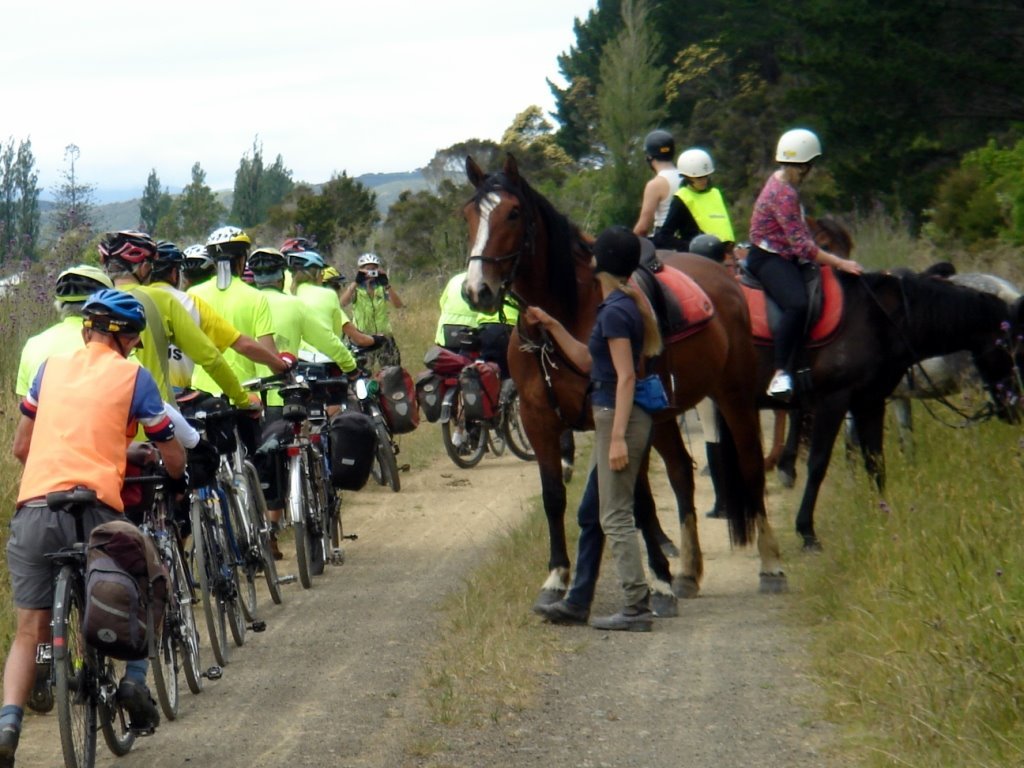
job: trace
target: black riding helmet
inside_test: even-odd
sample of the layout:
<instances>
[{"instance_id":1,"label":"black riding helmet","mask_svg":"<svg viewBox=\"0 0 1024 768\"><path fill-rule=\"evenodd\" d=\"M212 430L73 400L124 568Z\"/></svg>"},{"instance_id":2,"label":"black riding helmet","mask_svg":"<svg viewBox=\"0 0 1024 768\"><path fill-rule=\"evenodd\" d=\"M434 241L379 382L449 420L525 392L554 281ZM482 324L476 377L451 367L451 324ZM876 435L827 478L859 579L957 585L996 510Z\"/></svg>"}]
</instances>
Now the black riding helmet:
<instances>
[{"instance_id":1,"label":"black riding helmet","mask_svg":"<svg viewBox=\"0 0 1024 768\"><path fill-rule=\"evenodd\" d=\"M596 264L595 271L607 273L620 278L628 278L638 268L641 252L641 246L640 239L628 228L616 225L608 228L599 235L593 246L593 251Z\"/></svg>"},{"instance_id":2,"label":"black riding helmet","mask_svg":"<svg viewBox=\"0 0 1024 768\"><path fill-rule=\"evenodd\" d=\"M660 129L649 132L644 141L645 153L648 158L654 160L673 160L675 155L675 145L673 136L667 131Z\"/></svg>"},{"instance_id":3,"label":"black riding helmet","mask_svg":"<svg viewBox=\"0 0 1024 768\"><path fill-rule=\"evenodd\" d=\"M719 263L724 262L726 249L725 244L717 236L709 234L701 234L696 236L691 240L688 248L689 252L703 256Z\"/></svg>"}]
</instances>

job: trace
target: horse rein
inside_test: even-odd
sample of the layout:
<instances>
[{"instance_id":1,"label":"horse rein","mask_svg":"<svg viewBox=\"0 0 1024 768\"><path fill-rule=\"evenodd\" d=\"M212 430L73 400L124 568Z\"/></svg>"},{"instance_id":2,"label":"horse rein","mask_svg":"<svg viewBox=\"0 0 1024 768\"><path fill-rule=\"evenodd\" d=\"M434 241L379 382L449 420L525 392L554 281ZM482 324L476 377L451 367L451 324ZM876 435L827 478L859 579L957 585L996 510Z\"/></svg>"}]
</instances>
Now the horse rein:
<instances>
[{"instance_id":1,"label":"horse rein","mask_svg":"<svg viewBox=\"0 0 1024 768\"><path fill-rule=\"evenodd\" d=\"M549 405L562 423L567 424L574 430L582 430L586 417L586 409L581 407L578 418L572 423L566 418L555 394L552 376L553 371L559 370L559 364L554 360L556 356L560 358L570 372L589 381L589 374L582 372L565 354L560 352L558 347L545 329L541 326L540 331L541 339L539 343L528 336L521 315L516 327L521 340L520 351L534 354L541 372ZM514 295L522 307L526 306L519 297Z\"/></svg>"}]
</instances>

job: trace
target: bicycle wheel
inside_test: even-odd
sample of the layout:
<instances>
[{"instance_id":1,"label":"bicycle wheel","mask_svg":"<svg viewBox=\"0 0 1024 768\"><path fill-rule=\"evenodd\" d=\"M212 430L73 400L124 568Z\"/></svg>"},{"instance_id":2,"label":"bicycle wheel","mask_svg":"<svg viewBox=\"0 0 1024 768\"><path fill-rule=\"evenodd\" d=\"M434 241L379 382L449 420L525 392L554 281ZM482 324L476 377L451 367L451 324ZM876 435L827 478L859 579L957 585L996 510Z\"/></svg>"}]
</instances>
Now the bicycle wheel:
<instances>
[{"instance_id":1,"label":"bicycle wheel","mask_svg":"<svg viewBox=\"0 0 1024 768\"><path fill-rule=\"evenodd\" d=\"M507 442L504 437L503 431L499 428L492 428L488 430L488 436L487 445L488 449L495 457L499 457L503 455L506 449Z\"/></svg>"},{"instance_id":2,"label":"bicycle wheel","mask_svg":"<svg viewBox=\"0 0 1024 768\"><path fill-rule=\"evenodd\" d=\"M506 391L506 397L503 407L502 429L507 445L515 456L526 461L534 461L536 457L521 420L519 393L513 386Z\"/></svg>"},{"instance_id":3,"label":"bicycle wheel","mask_svg":"<svg viewBox=\"0 0 1024 768\"><path fill-rule=\"evenodd\" d=\"M449 418L441 424L442 437L446 451L451 459L458 467L466 469L476 466L483 457L487 443L487 428L478 422L467 422L464 415L461 393L457 390L452 393L450 403Z\"/></svg>"},{"instance_id":4,"label":"bicycle wheel","mask_svg":"<svg viewBox=\"0 0 1024 768\"><path fill-rule=\"evenodd\" d=\"M270 544L270 529L265 497L254 465L247 459L244 464L246 480L250 496L255 502L253 520L255 527L255 537L260 567L264 575L272 601L276 604L281 604L283 600L277 573L276 562L273 556Z\"/></svg>"},{"instance_id":5,"label":"bicycle wheel","mask_svg":"<svg viewBox=\"0 0 1024 768\"><path fill-rule=\"evenodd\" d=\"M217 563L218 559L214 556L212 533L216 529L211 520L207 522L207 515L203 515L203 505L213 503L208 500L199 500L198 495L193 499L191 517L195 569L198 576L207 628L207 636L217 663L222 666L228 664L228 651L226 617L225 612L221 609L216 586Z\"/></svg>"},{"instance_id":6,"label":"bicycle wheel","mask_svg":"<svg viewBox=\"0 0 1024 768\"><path fill-rule=\"evenodd\" d=\"M296 561L299 579L303 588L308 589L312 587L312 574L311 570L313 546L307 520L306 512L309 501L307 493L308 479L305 469L305 455L301 454L289 460L289 480L286 512L292 521L296 554Z\"/></svg>"},{"instance_id":7,"label":"bicycle wheel","mask_svg":"<svg viewBox=\"0 0 1024 768\"><path fill-rule=\"evenodd\" d=\"M174 628L176 608L170 600L164 611L164 618L157 638L152 641L155 645L155 656L151 656L150 665L157 700L164 715L169 722L176 719L178 707L179 691L177 673L180 663Z\"/></svg>"},{"instance_id":8,"label":"bicycle wheel","mask_svg":"<svg viewBox=\"0 0 1024 768\"><path fill-rule=\"evenodd\" d=\"M137 736L129 727L129 715L118 702L116 696L118 681L123 677L126 663L105 657L99 657L97 667L100 671L99 683L108 695L101 696L97 711L101 732L110 751L117 756L124 756L130 751Z\"/></svg>"},{"instance_id":9,"label":"bicycle wheel","mask_svg":"<svg viewBox=\"0 0 1024 768\"><path fill-rule=\"evenodd\" d=\"M310 573L314 576L322 575L325 567L327 555L330 549L329 536L329 529L327 528L328 496L324 480L324 467L323 458L316 448L310 447L307 456L307 498L309 502L307 509L307 529L310 536L311 555L310 566Z\"/></svg>"},{"instance_id":10,"label":"bicycle wheel","mask_svg":"<svg viewBox=\"0 0 1024 768\"><path fill-rule=\"evenodd\" d=\"M174 636L178 656L189 690L194 694L202 693L203 682L200 658L198 629L194 612L194 588L178 543L175 540L172 544L172 556L171 587L176 597L176 624Z\"/></svg>"},{"instance_id":11,"label":"bicycle wheel","mask_svg":"<svg viewBox=\"0 0 1024 768\"><path fill-rule=\"evenodd\" d=\"M390 433L382 423L376 423L377 443L375 462L380 468L381 479L380 484L389 486L394 493L400 491L401 484L397 462Z\"/></svg>"},{"instance_id":12,"label":"bicycle wheel","mask_svg":"<svg viewBox=\"0 0 1024 768\"><path fill-rule=\"evenodd\" d=\"M81 628L84 611L83 597L74 566L66 565L61 568L55 586L53 625L53 641L56 690L55 694L60 738L65 765L69 768L91 768L95 761L97 720L97 704L92 690L95 654L85 646Z\"/></svg>"},{"instance_id":13,"label":"bicycle wheel","mask_svg":"<svg viewBox=\"0 0 1024 768\"><path fill-rule=\"evenodd\" d=\"M254 553L258 551L258 546L252 536L256 530L249 516L249 503L248 494L239 494L235 485L225 492L227 503L227 512L230 516L230 530L225 532L225 539L228 544L229 559L234 561L233 571L239 586L237 602L245 621L250 622L255 620L258 606L258 598L256 586L258 560Z\"/></svg>"}]
</instances>

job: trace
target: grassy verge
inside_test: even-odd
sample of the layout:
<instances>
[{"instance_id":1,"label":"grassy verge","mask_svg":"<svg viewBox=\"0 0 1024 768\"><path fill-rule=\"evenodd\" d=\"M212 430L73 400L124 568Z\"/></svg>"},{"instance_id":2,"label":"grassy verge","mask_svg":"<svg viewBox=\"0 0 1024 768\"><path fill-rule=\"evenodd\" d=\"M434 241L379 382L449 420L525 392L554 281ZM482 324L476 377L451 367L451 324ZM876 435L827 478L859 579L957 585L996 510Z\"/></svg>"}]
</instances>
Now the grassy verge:
<instances>
[{"instance_id":1,"label":"grassy verge","mask_svg":"<svg viewBox=\"0 0 1024 768\"><path fill-rule=\"evenodd\" d=\"M865 757L864 765L971 766L1021 765L1024 760L1024 611L1024 538L1020 532L1024 493L1020 480L1024 462L1024 447L1017 429L995 422L957 431L934 422L918 404L913 459L899 453L894 440L888 443L889 485L884 501L873 493L862 471L843 471L842 458L836 459L822 501L820 530L827 547L823 556L797 560L798 578L808 592L801 616L812 629L819 679L829 694L831 718L845 726L850 750Z\"/></svg>"}]
</instances>

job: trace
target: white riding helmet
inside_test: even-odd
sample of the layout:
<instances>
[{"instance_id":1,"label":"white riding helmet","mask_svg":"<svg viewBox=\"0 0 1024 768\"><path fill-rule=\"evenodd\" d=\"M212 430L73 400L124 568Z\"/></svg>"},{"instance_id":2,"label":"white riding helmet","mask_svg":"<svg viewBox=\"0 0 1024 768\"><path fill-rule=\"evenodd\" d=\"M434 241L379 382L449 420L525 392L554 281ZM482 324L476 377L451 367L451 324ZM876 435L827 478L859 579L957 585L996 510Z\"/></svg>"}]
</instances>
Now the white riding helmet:
<instances>
[{"instance_id":1,"label":"white riding helmet","mask_svg":"<svg viewBox=\"0 0 1024 768\"><path fill-rule=\"evenodd\" d=\"M712 174L715 170L713 161L709 153L704 150L697 148L691 148L681 153L677 161L677 168L682 175L689 178L700 178Z\"/></svg>"},{"instance_id":2,"label":"white riding helmet","mask_svg":"<svg viewBox=\"0 0 1024 768\"><path fill-rule=\"evenodd\" d=\"M815 133L806 129L799 128L787 131L780 137L777 147L775 159L777 162L790 163L807 163L822 155L821 143Z\"/></svg>"},{"instance_id":3,"label":"white riding helmet","mask_svg":"<svg viewBox=\"0 0 1024 768\"><path fill-rule=\"evenodd\" d=\"M380 266L380 259L375 253L364 253L358 257L357 264L357 268L361 268L365 266Z\"/></svg>"}]
</instances>

